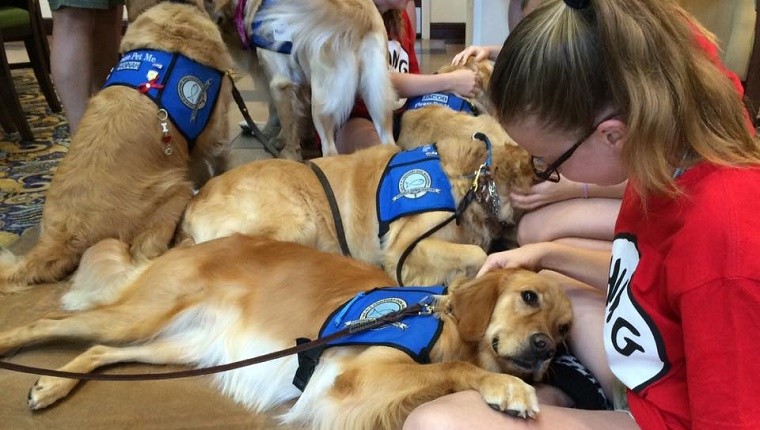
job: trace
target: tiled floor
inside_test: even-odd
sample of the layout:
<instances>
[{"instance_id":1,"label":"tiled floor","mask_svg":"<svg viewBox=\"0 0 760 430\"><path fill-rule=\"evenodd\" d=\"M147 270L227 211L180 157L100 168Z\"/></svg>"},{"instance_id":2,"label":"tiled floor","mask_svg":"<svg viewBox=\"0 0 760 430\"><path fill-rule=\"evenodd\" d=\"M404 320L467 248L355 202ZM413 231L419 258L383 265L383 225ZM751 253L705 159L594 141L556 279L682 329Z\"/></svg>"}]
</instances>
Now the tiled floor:
<instances>
[{"instance_id":1,"label":"tiled floor","mask_svg":"<svg viewBox=\"0 0 760 430\"><path fill-rule=\"evenodd\" d=\"M239 124L244 119L236 105L230 107L229 125L232 138L230 156L230 164L233 166L257 159L270 157L261 144L254 138L241 134ZM419 40L416 49L420 67L423 73L432 73L442 66L449 63L454 55L461 50L464 46L448 44L438 40ZM267 109L266 96L261 90L256 88L251 77L246 74L235 83L238 88L254 121L264 123L267 117ZM26 61L26 53L22 43L6 43L5 48L10 62L17 62Z\"/></svg>"}]
</instances>

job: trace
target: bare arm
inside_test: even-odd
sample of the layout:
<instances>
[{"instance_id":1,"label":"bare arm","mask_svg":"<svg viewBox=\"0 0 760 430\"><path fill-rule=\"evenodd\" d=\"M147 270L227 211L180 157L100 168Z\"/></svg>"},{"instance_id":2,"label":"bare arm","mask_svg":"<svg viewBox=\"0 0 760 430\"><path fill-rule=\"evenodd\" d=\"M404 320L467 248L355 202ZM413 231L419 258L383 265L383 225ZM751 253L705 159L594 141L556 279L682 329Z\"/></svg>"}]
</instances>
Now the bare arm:
<instances>
[{"instance_id":1,"label":"bare arm","mask_svg":"<svg viewBox=\"0 0 760 430\"><path fill-rule=\"evenodd\" d=\"M528 244L518 248L489 255L477 276L496 268L507 267L521 267L536 271L544 269L553 270L597 288L606 291L609 274L609 267L611 255L608 251L600 251L566 245L554 242L543 242L532 244Z\"/></svg>"},{"instance_id":2,"label":"bare arm","mask_svg":"<svg viewBox=\"0 0 760 430\"><path fill-rule=\"evenodd\" d=\"M479 79L476 73L470 70L456 70L448 73L432 74L415 74L391 72L391 81L399 96L403 98L438 92L453 92L465 97L473 97L480 84Z\"/></svg>"}]
</instances>

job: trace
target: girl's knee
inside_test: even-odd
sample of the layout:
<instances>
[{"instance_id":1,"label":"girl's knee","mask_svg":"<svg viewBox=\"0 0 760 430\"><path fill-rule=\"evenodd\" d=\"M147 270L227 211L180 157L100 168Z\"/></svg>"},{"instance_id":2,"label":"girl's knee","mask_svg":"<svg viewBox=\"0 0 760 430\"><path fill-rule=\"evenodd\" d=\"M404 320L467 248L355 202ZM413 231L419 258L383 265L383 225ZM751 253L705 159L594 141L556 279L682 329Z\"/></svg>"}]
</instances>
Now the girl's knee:
<instances>
[{"instance_id":1,"label":"girl's knee","mask_svg":"<svg viewBox=\"0 0 760 430\"><path fill-rule=\"evenodd\" d=\"M424 404L413 410L406 420L403 426L403 430L421 430L428 429L445 430L458 428L449 415L447 414L448 408L441 404L440 400L436 400L429 403Z\"/></svg>"}]
</instances>

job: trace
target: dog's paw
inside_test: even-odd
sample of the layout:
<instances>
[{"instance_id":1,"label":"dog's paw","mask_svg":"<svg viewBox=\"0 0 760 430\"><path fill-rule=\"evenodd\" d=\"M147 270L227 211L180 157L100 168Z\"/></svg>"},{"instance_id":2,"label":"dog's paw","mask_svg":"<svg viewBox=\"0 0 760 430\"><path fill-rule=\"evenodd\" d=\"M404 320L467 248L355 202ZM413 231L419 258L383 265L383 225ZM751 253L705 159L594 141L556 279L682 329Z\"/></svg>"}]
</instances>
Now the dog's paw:
<instances>
[{"instance_id":1,"label":"dog's paw","mask_svg":"<svg viewBox=\"0 0 760 430\"><path fill-rule=\"evenodd\" d=\"M49 377L41 377L30 390L27 397L27 401L28 407L32 410L38 410L46 408L67 395L76 385L78 381L74 379L70 379Z\"/></svg>"},{"instance_id":2,"label":"dog's paw","mask_svg":"<svg viewBox=\"0 0 760 430\"><path fill-rule=\"evenodd\" d=\"M508 375L498 374L494 374L484 380L482 384L478 389L486 403L492 408L512 416L526 419L531 418L535 418L539 411L538 401L534 387L515 377Z\"/></svg>"}]
</instances>

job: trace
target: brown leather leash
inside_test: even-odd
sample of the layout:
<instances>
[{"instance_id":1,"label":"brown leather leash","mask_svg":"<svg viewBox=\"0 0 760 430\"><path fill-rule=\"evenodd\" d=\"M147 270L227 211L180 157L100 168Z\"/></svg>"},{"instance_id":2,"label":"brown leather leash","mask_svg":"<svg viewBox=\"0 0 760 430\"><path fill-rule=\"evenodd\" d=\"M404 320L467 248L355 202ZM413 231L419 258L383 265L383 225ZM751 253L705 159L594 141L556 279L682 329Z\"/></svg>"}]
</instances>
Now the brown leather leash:
<instances>
[{"instance_id":1,"label":"brown leather leash","mask_svg":"<svg viewBox=\"0 0 760 430\"><path fill-rule=\"evenodd\" d=\"M349 325L345 328L328 336L304 343L282 350L226 364L188 370L158 373L136 374L101 374L70 372L17 364L0 360L0 368L16 372L79 380L118 381L142 381L176 379L206 375L228 371L284 357L324 346L334 340L364 331L380 327L401 320L405 317L423 312L431 313L430 305L417 303L406 308L386 314L377 318L359 321Z\"/></svg>"}]
</instances>

